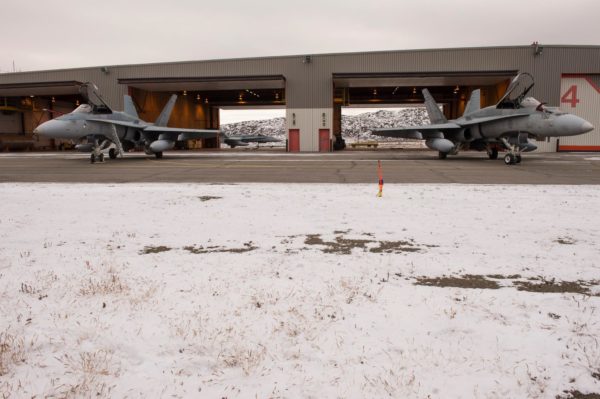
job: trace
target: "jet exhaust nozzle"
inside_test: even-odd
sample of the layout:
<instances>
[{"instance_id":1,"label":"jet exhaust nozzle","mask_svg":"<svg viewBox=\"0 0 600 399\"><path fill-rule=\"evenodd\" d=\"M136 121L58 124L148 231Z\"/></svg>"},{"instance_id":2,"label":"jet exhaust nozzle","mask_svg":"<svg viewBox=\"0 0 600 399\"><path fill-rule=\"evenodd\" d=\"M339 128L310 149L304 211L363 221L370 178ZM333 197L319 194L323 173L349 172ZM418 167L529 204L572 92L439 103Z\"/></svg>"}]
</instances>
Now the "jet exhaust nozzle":
<instances>
[{"instance_id":1,"label":"jet exhaust nozzle","mask_svg":"<svg viewBox=\"0 0 600 399\"><path fill-rule=\"evenodd\" d=\"M84 144L77 144L75 147L76 150L82 152L92 152L93 150L94 144L90 143L86 143Z\"/></svg>"},{"instance_id":2,"label":"jet exhaust nozzle","mask_svg":"<svg viewBox=\"0 0 600 399\"><path fill-rule=\"evenodd\" d=\"M164 140L157 140L153 142L152 142L149 147L151 151L155 153L160 152L161 152L172 149L174 147L175 143L174 141Z\"/></svg>"},{"instance_id":3,"label":"jet exhaust nozzle","mask_svg":"<svg viewBox=\"0 0 600 399\"><path fill-rule=\"evenodd\" d=\"M454 147L454 143L451 141L447 139L439 138L433 138L435 139L430 139L426 140L426 146L431 149L434 150L441 151L439 152L447 153L451 152Z\"/></svg>"}]
</instances>

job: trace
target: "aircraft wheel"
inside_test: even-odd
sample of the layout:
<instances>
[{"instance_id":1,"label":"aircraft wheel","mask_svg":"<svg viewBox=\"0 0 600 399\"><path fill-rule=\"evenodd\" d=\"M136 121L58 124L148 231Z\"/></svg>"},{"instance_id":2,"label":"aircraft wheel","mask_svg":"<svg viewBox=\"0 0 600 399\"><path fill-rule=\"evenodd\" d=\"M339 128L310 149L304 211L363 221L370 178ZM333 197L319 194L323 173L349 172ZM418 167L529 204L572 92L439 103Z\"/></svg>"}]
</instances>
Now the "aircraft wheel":
<instances>
[{"instance_id":1,"label":"aircraft wheel","mask_svg":"<svg viewBox=\"0 0 600 399\"><path fill-rule=\"evenodd\" d=\"M163 156L163 152L156 152L155 155L156 159L161 159Z\"/></svg>"},{"instance_id":2,"label":"aircraft wheel","mask_svg":"<svg viewBox=\"0 0 600 399\"><path fill-rule=\"evenodd\" d=\"M113 148L112 147L109 151L109 158L112 159L116 159L117 157L117 151Z\"/></svg>"},{"instance_id":3,"label":"aircraft wheel","mask_svg":"<svg viewBox=\"0 0 600 399\"><path fill-rule=\"evenodd\" d=\"M90 159L90 161L92 164L96 162L96 158L95 154L92 153Z\"/></svg>"},{"instance_id":4,"label":"aircraft wheel","mask_svg":"<svg viewBox=\"0 0 600 399\"><path fill-rule=\"evenodd\" d=\"M521 155L516 155L515 158L515 162L517 163L521 163L522 157L521 159Z\"/></svg>"},{"instance_id":5,"label":"aircraft wheel","mask_svg":"<svg viewBox=\"0 0 600 399\"><path fill-rule=\"evenodd\" d=\"M494 160L498 158L498 150L495 148L492 149L492 150L488 152L489 159L490 159Z\"/></svg>"},{"instance_id":6,"label":"aircraft wheel","mask_svg":"<svg viewBox=\"0 0 600 399\"><path fill-rule=\"evenodd\" d=\"M439 151L438 154L438 158L441 159L446 159L447 157L447 153Z\"/></svg>"},{"instance_id":7,"label":"aircraft wheel","mask_svg":"<svg viewBox=\"0 0 600 399\"><path fill-rule=\"evenodd\" d=\"M511 165L515 163L515 156L512 154L506 154L504 158L504 163L507 165Z\"/></svg>"},{"instance_id":8,"label":"aircraft wheel","mask_svg":"<svg viewBox=\"0 0 600 399\"><path fill-rule=\"evenodd\" d=\"M100 162L104 162L104 154L100 153L98 156L98 161Z\"/></svg>"}]
</instances>

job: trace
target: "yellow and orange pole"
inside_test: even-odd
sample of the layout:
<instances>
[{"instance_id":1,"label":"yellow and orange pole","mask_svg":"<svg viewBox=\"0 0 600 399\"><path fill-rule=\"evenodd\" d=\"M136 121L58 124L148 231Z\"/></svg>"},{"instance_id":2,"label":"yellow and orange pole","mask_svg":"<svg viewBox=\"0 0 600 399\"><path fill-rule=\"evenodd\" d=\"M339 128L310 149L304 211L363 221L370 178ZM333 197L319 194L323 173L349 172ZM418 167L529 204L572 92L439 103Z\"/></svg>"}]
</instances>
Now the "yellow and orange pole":
<instances>
[{"instance_id":1,"label":"yellow and orange pole","mask_svg":"<svg viewBox=\"0 0 600 399\"><path fill-rule=\"evenodd\" d=\"M377 197L382 197L383 183L384 185L383 178L382 167L381 162L382 161L378 160L378 168L379 186L379 190L377 194Z\"/></svg>"}]
</instances>

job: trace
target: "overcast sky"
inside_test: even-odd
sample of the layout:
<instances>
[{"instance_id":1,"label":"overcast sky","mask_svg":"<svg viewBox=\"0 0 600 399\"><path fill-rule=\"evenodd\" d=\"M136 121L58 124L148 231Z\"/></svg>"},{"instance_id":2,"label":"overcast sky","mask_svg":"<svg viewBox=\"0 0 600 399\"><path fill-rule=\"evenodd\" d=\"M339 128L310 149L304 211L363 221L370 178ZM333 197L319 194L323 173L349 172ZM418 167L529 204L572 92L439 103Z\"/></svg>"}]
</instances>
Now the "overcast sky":
<instances>
[{"instance_id":1,"label":"overcast sky","mask_svg":"<svg viewBox=\"0 0 600 399\"><path fill-rule=\"evenodd\" d=\"M491 0L305 0L301 1L263 0L184 0L22 1L0 0L1 11L0 32L2 39L0 55L0 72L12 72L14 60L17 69L22 71L123 64L300 54L427 48L510 45L527 45L535 41L545 44L567 44L600 45L600 0Z\"/></svg>"}]
</instances>

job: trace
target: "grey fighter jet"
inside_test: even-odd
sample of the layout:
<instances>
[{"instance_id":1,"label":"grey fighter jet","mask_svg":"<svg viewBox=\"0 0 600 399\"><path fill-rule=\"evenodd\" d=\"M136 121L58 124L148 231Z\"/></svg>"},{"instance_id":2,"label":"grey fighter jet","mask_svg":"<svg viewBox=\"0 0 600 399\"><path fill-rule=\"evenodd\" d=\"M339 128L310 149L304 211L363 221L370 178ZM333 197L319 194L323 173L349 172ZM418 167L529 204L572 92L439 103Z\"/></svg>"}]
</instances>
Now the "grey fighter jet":
<instances>
[{"instance_id":1,"label":"grey fighter jet","mask_svg":"<svg viewBox=\"0 0 600 399\"><path fill-rule=\"evenodd\" d=\"M153 125L139 118L131 96L124 95L125 108L123 112L113 111L102 98L94 84L86 84L82 86L81 93L87 100L87 104L82 104L72 112L43 123L35 129L33 133L52 138L65 139L83 143L76 145L76 149L85 152L91 152L91 162L104 161L103 151L108 150L109 158L114 159L119 155L123 156L124 152L134 148L142 149L149 155L153 155L157 158L162 158L163 151L172 149L177 141L217 137L219 130L188 129L166 127L176 101L177 96L173 94Z\"/></svg>"},{"instance_id":2,"label":"grey fighter jet","mask_svg":"<svg viewBox=\"0 0 600 399\"><path fill-rule=\"evenodd\" d=\"M423 90L425 105L431 121L430 125L399 128L380 128L371 130L375 135L400 138L424 139L427 147L438 151L440 160L446 158L448 154L456 155L460 150L473 150L482 151L486 150L490 159L496 159L499 151L507 151L503 161L508 165L521 162L521 152L529 152L538 148L528 139L577 135L592 131L595 127L586 120L571 114L565 113L554 107L548 107L531 97L525 97L533 86L533 77L527 73L521 73L513 79L501 100L494 106L480 109L480 90L474 90L466 107L463 116L454 120L447 120L427 89Z\"/></svg>"},{"instance_id":3,"label":"grey fighter jet","mask_svg":"<svg viewBox=\"0 0 600 399\"><path fill-rule=\"evenodd\" d=\"M257 143L257 146L263 143L281 142L281 140L275 137L259 134L257 135L250 135L228 136L224 136L223 142L233 148L237 146L248 146L252 142Z\"/></svg>"}]
</instances>

